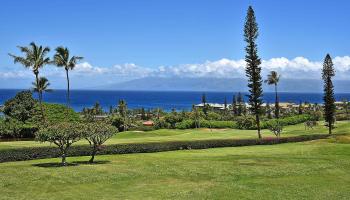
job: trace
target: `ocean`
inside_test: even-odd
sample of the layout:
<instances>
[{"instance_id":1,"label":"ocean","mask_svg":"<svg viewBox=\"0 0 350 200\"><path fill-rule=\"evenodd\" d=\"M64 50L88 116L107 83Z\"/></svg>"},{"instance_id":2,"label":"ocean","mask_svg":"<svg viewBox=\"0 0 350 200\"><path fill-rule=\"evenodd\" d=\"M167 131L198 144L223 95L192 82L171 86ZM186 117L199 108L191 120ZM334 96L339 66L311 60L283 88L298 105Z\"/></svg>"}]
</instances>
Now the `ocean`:
<instances>
[{"instance_id":1,"label":"ocean","mask_svg":"<svg viewBox=\"0 0 350 200\"><path fill-rule=\"evenodd\" d=\"M190 110L193 104L197 104L201 102L201 97L203 93L205 93L207 98L207 102L212 103L223 103L226 96L229 105L232 101L232 97L236 92L191 92L169 91L106 91L84 90L71 90L71 106L76 111L80 111L85 107L92 107L98 101L105 111L108 111L110 106L116 107L119 99L125 99L129 108L143 108L147 109L154 108L161 108L169 112L172 108L179 110ZM279 94L280 102L291 102L300 103L298 102L322 103L322 93L289 93L281 92ZM50 93L44 93L44 102L66 104L66 90L55 90ZM3 105L6 100L15 96L16 93L21 90L0 89L0 104ZM274 103L274 93L264 93L264 102ZM335 94L337 102L345 98L350 100L350 93L339 93ZM241 93L245 95L246 93Z\"/></svg>"}]
</instances>

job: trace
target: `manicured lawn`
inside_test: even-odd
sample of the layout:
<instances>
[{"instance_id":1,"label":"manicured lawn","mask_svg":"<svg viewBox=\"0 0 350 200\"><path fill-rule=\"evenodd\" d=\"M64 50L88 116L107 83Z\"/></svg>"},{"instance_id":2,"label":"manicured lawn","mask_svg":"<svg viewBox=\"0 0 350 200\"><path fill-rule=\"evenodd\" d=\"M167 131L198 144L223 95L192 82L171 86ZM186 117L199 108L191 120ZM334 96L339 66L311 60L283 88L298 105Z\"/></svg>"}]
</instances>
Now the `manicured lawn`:
<instances>
[{"instance_id":1,"label":"manicured lawn","mask_svg":"<svg viewBox=\"0 0 350 200\"><path fill-rule=\"evenodd\" d=\"M201 129L179 130L170 130L164 129L155 131L141 132L133 131L123 132L119 133L111 139L105 144L132 143L156 142L169 141L184 141L199 140L218 139L233 138L237 139L244 138L257 138L257 134L255 130L222 129L224 130L213 129L212 131L209 129ZM323 126L321 121L320 125L314 128L315 129L305 130L304 125L302 124L291 126L286 127L281 136L291 136L307 134L314 134L327 133L327 129ZM41 143L33 141L17 141L15 142L0 142L0 149L7 148L29 147L38 146L47 146L51 144L47 143ZM337 129L334 130L334 133L339 134L343 134L349 132L350 128L350 123L346 121L342 121L337 123ZM262 130L263 137L275 137L271 132L267 130ZM87 144L86 140L81 140L76 144Z\"/></svg>"},{"instance_id":2,"label":"manicured lawn","mask_svg":"<svg viewBox=\"0 0 350 200\"><path fill-rule=\"evenodd\" d=\"M73 166L59 167L55 165L60 159L48 159L19 162L0 163L0 199L349 199L350 193L350 135L345 135L323 140L265 146L255 146L192 150L142 154L107 155L96 157L100 164L89 165L81 162L88 160L88 157L76 157L68 158L69 163L77 163Z\"/></svg>"}]
</instances>

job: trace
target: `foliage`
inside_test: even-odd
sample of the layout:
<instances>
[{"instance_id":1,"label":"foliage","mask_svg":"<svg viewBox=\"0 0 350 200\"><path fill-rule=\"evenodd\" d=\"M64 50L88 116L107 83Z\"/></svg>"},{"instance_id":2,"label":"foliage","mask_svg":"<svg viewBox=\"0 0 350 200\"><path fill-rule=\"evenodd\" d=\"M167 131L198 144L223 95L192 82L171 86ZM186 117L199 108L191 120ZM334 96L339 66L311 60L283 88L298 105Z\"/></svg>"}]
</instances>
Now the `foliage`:
<instances>
[{"instance_id":1,"label":"foliage","mask_svg":"<svg viewBox=\"0 0 350 200\"><path fill-rule=\"evenodd\" d=\"M190 119L192 119L194 123L195 127L196 128L200 128L201 126L201 121L204 117L205 115L206 114L199 109L200 108L194 107L190 115Z\"/></svg>"},{"instance_id":2,"label":"foliage","mask_svg":"<svg viewBox=\"0 0 350 200\"><path fill-rule=\"evenodd\" d=\"M124 131L124 127L128 126L128 124L124 124L128 122L126 121L125 121L123 117L119 114L114 114L110 116L109 119L110 123L114 126L120 131Z\"/></svg>"},{"instance_id":3,"label":"foliage","mask_svg":"<svg viewBox=\"0 0 350 200\"><path fill-rule=\"evenodd\" d=\"M83 135L84 137L85 130L86 130L83 124L73 122L63 122L59 123L56 123L52 125L50 125L39 130L36 134L36 140L40 141L41 142L49 142L54 144L58 146L62 160L61 164L66 166L66 160L67 152L71 145L76 142L80 140Z\"/></svg>"},{"instance_id":4,"label":"foliage","mask_svg":"<svg viewBox=\"0 0 350 200\"><path fill-rule=\"evenodd\" d=\"M210 121L202 119L200 122L201 128L236 128L236 124L234 122L230 121ZM195 128L196 126L195 121L190 119L186 119L188 120L184 120L176 124L176 128L179 129L188 129Z\"/></svg>"},{"instance_id":5,"label":"foliage","mask_svg":"<svg viewBox=\"0 0 350 200\"><path fill-rule=\"evenodd\" d=\"M115 127L102 122L94 122L92 123L88 123L85 125L84 132L84 138L89 142L91 149L91 158L89 161L91 164L94 160L94 158L97 152L102 149L102 144L118 132L116 128Z\"/></svg>"},{"instance_id":6,"label":"foliage","mask_svg":"<svg viewBox=\"0 0 350 200\"><path fill-rule=\"evenodd\" d=\"M96 120L96 116L98 115L102 115L103 114L103 110L99 103L100 102L96 102L92 108L83 108L82 112L84 120L88 122L92 122Z\"/></svg>"},{"instance_id":7,"label":"foliage","mask_svg":"<svg viewBox=\"0 0 350 200\"><path fill-rule=\"evenodd\" d=\"M38 82L32 82L33 90L35 92L39 92L37 93L42 94L42 92L51 92L52 90L53 89L49 89L50 84L47 78L45 77L39 77Z\"/></svg>"},{"instance_id":8,"label":"foliage","mask_svg":"<svg viewBox=\"0 0 350 200\"><path fill-rule=\"evenodd\" d=\"M335 105L334 88L332 80L332 77L336 75L335 74L332 60L329 54L327 54L324 61L322 74L322 78L324 81L324 98L323 96L324 102L324 115L325 121L327 125L329 128L329 134L333 133L332 132L333 125L335 120L335 111L336 107Z\"/></svg>"},{"instance_id":9,"label":"foliage","mask_svg":"<svg viewBox=\"0 0 350 200\"><path fill-rule=\"evenodd\" d=\"M273 133L279 138L281 133L282 133L283 127L283 125L278 121L280 120L273 120L275 121L271 121L268 125L268 129Z\"/></svg>"},{"instance_id":10,"label":"foliage","mask_svg":"<svg viewBox=\"0 0 350 200\"><path fill-rule=\"evenodd\" d=\"M170 124L163 119L159 118L160 119L155 119L154 122L154 127L155 129L170 128Z\"/></svg>"},{"instance_id":11,"label":"foliage","mask_svg":"<svg viewBox=\"0 0 350 200\"><path fill-rule=\"evenodd\" d=\"M258 137L261 138L260 129L260 116L262 112L261 108L263 91L262 90L262 79L260 74L261 72L261 66L260 68L261 61L258 55L256 40L258 36L258 27L255 16L253 8L249 6L246 18L244 29L244 39L247 44L246 49L245 47L246 53L245 60L247 64L246 70L246 74L248 81L249 95L248 95L251 113L255 116L256 120L255 121L257 127L258 133Z\"/></svg>"},{"instance_id":12,"label":"foliage","mask_svg":"<svg viewBox=\"0 0 350 200\"><path fill-rule=\"evenodd\" d=\"M318 111L314 111L309 113L310 116L311 114L312 119L315 121L320 121L323 117L323 112L319 110Z\"/></svg>"},{"instance_id":13,"label":"foliage","mask_svg":"<svg viewBox=\"0 0 350 200\"><path fill-rule=\"evenodd\" d=\"M207 120L212 120L216 121L221 119L223 117L221 115L215 112L210 111L210 113L209 111L206 117Z\"/></svg>"},{"instance_id":14,"label":"foliage","mask_svg":"<svg viewBox=\"0 0 350 200\"><path fill-rule=\"evenodd\" d=\"M15 97L5 102L4 107L3 113L7 116L15 119L24 123L25 122L32 117L32 116L34 112L37 101L32 97L32 93L29 91L22 91L18 93L17 93Z\"/></svg>"},{"instance_id":15,"label":"foliage","mask_svg":"<svg viewBox=\"0 0 350 200\"><path fill-rule=\"evenodd\" d=\"M286 126L299 124L307 121L314 120L314 117L310 115L304 114L302 115L296 115L288 117L283 117L285 118L278 119L278 123L282 126ZM272 124L277 122L277 119L271 119L273 120L269 120L263 123L262 126L263 128L267 128Z\"/></svg>"},{"instance_id":16,"label":"foliage","mask_svg":"<svg viewBox=\"0 0 350 200\"><path fill-rule=\"evenodd\" d=\"M70 53L68 48L60 46L60 47L55 48L56 52L54 56L54 62L57 66L58 67L64 67L65 71L66 71L67 89L67 107L69 107L70 103L70 87L69 74L69 70L73 70L75 67L78 61L82 60L83 58L84 57L74 56L70 57Z\"/></svg>"},{"instance_id":17,"label":"foliage","mask_svg":"<svg viewBox=\"0 0 350 200\"><path fill-rule=\"evenodd\" d=\"M9 55L14 58L14 63L21 63L24 67L29 68L33 71L34 75L35 75L36 81L35 80L37 87L39 84L39 69L51 63L50 58L46 56L50 50L50 48L36 45L34 42L31 42L28 47L24 47L20 46L18 47L20 50L24 55L23 57L10 54ZM41 108L41 112L42 116L43 117L41 101L42 99L42 90L38 90L39 98L39 104Z\"/></svg>"},{"instance_id":18,"label":"foliage","mask_svg":"<svg viewBox=\"0 0 350 200\"><path fill-rule=\"evenodd\" d=\"M346 114L337 114L336 117L336 121L340 121L349 120L349 116Z\"/></svg>"},{"instance_id":19,"label":"foliage","mask_svg":"<svg viewBox=\"0 0 350 200\"><path fill-rule=\"evenodd\" d=\"M73 109L69 108L64 105L60 104L55 104L43 103L43 106L44 114L46 122L50 124L64 122L77 122L81 121L79 114L74 111ZM39 107L36 107L35 111L31 120L29 121L33 124L39 125L41 124Z\"/></svg>"},{"instance_id":20,"label":"foliage","mask_svg":"<svg viewBox=\"0 0 350 200\"><path fill-rule=\"evenodd\" d=\"M248 115L244 115L242 116L237 118L236 120L237 124L237 128L239 129L243 129L250 130L256 129L256 122L253 116Z\"/></svg>"},{"instance_id":21,"label":"foliage","mask_svg":"<svg viewBox=\"0 0 350 200\"><path fill-rule=\"evenodd\" d=\"M122 125L123 127L123 131L126 131L128 128L129 120L127 104L125 100L119 100L118 105L118 112L123 121Z\"/></svg>"},{"instance_id":22,"label":"foliage","mask_svg":"<svg viewBox=\"0 0 350 200\"><path fill-rule=\"evenodd\" d=\"M20 138L21 136L21 132L24 126L24 123L15 119L11 118L8 118L8 119L0 121L0 138Z\"/></svg>"},{"instance_id":23,"label":"foliage","mask_svg":"<svg viewBox=\"0 0 350 200\"><path fill-rule=\"evenodd\" d=\"M286 117L278 119L278 123L282 126L294 125L302 123L307 121L314 120L315 120L314 116L308 115L309 114L304 114L302 115L296 115L288 117ZM237 121L236 128L241 129L250 130L254 130L256 129L256 125L255 120L253 116L246 115L238 118L235 120ZM263 129L265 129L270 127L271 125L276 123L277 121L277 119L269 119L271 120L263 121L262 120L261 127Z\"/></svg>"},{"instance_id":24,"label":"foliage","mask_svg":"<svg viewBox=\"0 0 350 200\"><path fill-rule=\"evenodd\" d=\"M164 118L165 122L169 123L171 128L175 128L176 124L177 123L182 121L183 120L181 116L174 110L173 111L167 114L167 116L166 114Z\"/></svg>"},{"instance_id":25,"label":"foliage","mask_svg":"<svg viewBox=\"0 0 350 200\"><path fill-rule=\"evenodd\" d=\"M269 85L274 85L275 87L275 116L278 120L279 116L279 101L278 97L277 86L281 76L275 71L271 71L269 75L268 73L268 77L266 81L265 79L265 83L267 83Z\"/></svg>"}]
</instances>

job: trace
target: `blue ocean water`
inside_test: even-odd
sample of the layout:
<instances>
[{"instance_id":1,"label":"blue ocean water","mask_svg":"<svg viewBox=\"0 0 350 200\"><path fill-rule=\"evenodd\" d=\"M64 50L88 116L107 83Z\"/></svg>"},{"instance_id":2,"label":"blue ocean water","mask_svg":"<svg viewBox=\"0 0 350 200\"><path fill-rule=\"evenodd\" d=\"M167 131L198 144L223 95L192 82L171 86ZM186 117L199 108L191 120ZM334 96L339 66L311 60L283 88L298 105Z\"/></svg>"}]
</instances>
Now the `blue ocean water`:
<instances>
[{"instance_id":1,"label":"blue ocean water","mask_svg":"<svg viewBox=\"0 0 350 200\"><path fill-rule=\"evenodd\" d=\"M95 102L99 102L102 107L108 112L110 106L116 107L119 99L125 99L129 108L161 108L168 111L174 108L178 110L190 110L193 104L197 104L200 103L203 92L189 92L167 91L105 91L83 90L71 90L71 105L74 110L80 111L85 107L89 107L93 106ZM300 103L298 102L322 103L322 93L285 93L281 92L279 95L281 102L291 102ZM226 96L228 103L231 103L234 92L205 92L208 102L213 103L223 103ZM44 94L44 102L57 103L66 104L66 90L54 90L53 92ZM6 100L14 96L19 90L0 89L0 104L4 104ZM274 103L274 93L264 93L264 102ZM350 93L339 93L335 95L337 100L339 101L345 98L350 100Z\"/></svg>"}]
</instances>

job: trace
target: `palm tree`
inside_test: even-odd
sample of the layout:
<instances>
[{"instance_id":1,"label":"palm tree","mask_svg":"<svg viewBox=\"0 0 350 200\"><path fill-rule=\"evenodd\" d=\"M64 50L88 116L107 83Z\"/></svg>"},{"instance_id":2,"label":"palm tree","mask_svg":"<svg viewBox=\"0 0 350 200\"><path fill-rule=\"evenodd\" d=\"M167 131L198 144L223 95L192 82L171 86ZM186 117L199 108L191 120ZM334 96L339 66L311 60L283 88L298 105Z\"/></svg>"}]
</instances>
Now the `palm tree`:
<instances>
[{"instance_id":1,"label":"palm tree","mask_svg":"<svg viewBox=\"0 0 350 200\"><path fill-rule=\"evenodd\" d=\"M128 120L128 116L127 112L128 112L127 104L125 100L119 100L118 107L118 109L119 113L123 120L123 130L126 131L127 129Z\"/></svg>"},{"instance_id":2,"label":"palm tree","mask_svg":"<svg viewBox=\"0 0 350 200\"><path fill-rule=\"evenodd\" d=\"M20 50L24 55L23 57L14 55L12 54L8 54L14 59L14 63L20 63L25 66L23 67L30 68L32 70L35 76L36 80L36 85L39 85L39 69L44 67L46 65L51 63L50 58L46 56L50 49L49 47L45 47L36 45L33 41L32 41L28 47L18 46ZM42 96L42 91L37 91L39 95L37 96ZM40 100L39 103L42 112L42 105Z\"/></svg>"},{"instance_id":3,"label":"palm tree","mask_svg":"<svg viewBox=\"0 0 350 200\"><path fill-rule=\"evenodd\" d=\"M278 97L277 86L281 76L275 71L271 71L269 75L268 73L268 77L266 81L265 79L265 83L267 83L269 85L274 85L275 87L275 116L278 120L279 116L279 101Z\"/></svg>"},{"instance_id":4,"label":"palm tree","mask_svg":"<svg viewBox=\"0 0 350 200\"><path fill-rule=\"evenodd\" d=\"M69 74L69 70L73 70L75 67L78 61L82 60L83 58L84 57L74 56L70 57L70 54L68 48L60 47L58 47L54 50L56 50L56 54L54 56L54 63L59 67L64 67L66 71L67 87L67 107L71 106L70 105L70 87Z\"/></svg>"},{"instance_id":5,"label":"palm tree","mask_svg":"<svg viewBox=\"0 0 350 200\"><path fill-rule=\"evenodd\" d=\"M39 77L37 84L36 82L32 82L33 87L33 91L38 92L39 96L39 101L41 104L42 100L43 95L42 97L43 92L50 92L53 90L48 88L50 85L50 84L47 78L45 77Z\"/></svg>"}]
</instances>

